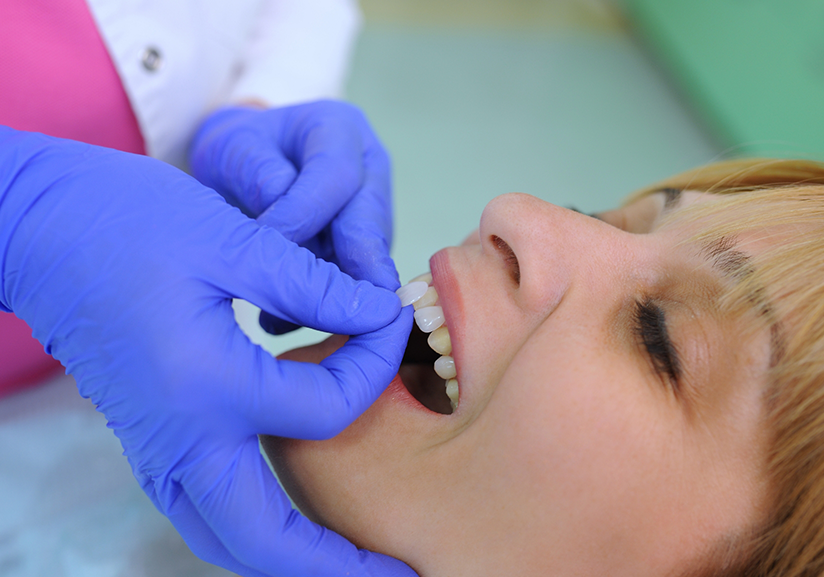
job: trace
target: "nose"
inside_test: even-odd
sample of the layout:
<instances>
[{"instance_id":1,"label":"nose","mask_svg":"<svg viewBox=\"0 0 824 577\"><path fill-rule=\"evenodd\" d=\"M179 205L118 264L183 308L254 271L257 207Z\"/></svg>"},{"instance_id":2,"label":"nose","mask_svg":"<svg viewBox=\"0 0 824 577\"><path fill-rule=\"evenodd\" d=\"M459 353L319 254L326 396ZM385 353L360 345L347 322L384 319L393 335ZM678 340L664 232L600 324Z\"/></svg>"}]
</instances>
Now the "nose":
<instances>
[{"instance_id":1,"label":"nose","mask_svg":"<svg viewBox=\"0 0 824 577\"><path fill-rule=\"evenodd\" d=\"M572 287L594 281L596 275L601 282L609 282L604 273L615 271L618 264L630 257L633 249L631 235L592 217L559 207L526 194L510 193L495 198L485 207L481 219L479 232L484 254L490 257L491 266L501 266L506 270L514 286L513 294L521 306L543 316L552 312ZM512 272L516 267L519 278Z\"/></svg>"}]
</instances>

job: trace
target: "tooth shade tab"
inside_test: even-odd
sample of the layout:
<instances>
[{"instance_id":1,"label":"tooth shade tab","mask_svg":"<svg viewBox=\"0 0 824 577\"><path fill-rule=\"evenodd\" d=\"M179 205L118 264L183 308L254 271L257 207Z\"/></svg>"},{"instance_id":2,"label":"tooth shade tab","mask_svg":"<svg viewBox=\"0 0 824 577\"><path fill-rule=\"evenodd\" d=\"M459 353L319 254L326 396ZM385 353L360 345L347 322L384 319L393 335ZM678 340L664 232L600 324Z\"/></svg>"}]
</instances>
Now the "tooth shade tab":
<instances>
[{"instance_id":1,"label":"tooth shade tab","mask_svg":"<svg viewBox=\"0 0 824 577\"><path fill-rule=\"evenodd\" d=\"M430 334L427 341L431 349L441 355L450 355L452 351L451 339L447 326L442 326Z\"/></svg>"},{"instance_id":2,"label":"tooth shade tab","mask_svg":"<svg viewBox=\"0 0 824 577\"><path fill-rule=\"evenodd\" d=\"M440 306L423 307L415 311L414 318L420 330L425 333L430 333L443 325L445 321L443 310Z\"/></svg>"},{"instance_id":3,"label":"tooth shade tab","mask_svg":"<svg viewBox=\"0 0 824 577\"><path fill-rule=\"evenodd\" d=\"M425 292L418 301L414 303L414 308L417 310L421 308L437 305L438 301L438 294L435 288L430 285Z\"/></svg>"},{"instance_id":4,"label":"tooth shade tab","mask_svg":"<svg viewBox=\"0 0 824 577\"><path fill-rule=\"evenodd\" d=\"M415 281L401 287L395 291L400 299L402 308L403 307L419 302L423 296L427 293L430 287L425 282Z\"/></svg>"},{"instance_id":5,"label":"tooth shade tab","mask_svg":"<svg viewBox=\"0 0 824 577\"><path fill-rule=\"evenodd\" d=\"M410 280L409 283L416 282L425 282L429 286L432 282L433 278L431 273L429 272L417 276Z\"/></svg>"},{"instance_id":6,"label":"tooth shade tab","mask_svg":"<svg viewBox=\"0 0 824 577\"><path fill-rule=\"evenodd\" d=\"M441 356L434 362L434 369L438 376L446 380L454 379L457 376L454 359L450 356Z\"/></svg>"}]
</instances>

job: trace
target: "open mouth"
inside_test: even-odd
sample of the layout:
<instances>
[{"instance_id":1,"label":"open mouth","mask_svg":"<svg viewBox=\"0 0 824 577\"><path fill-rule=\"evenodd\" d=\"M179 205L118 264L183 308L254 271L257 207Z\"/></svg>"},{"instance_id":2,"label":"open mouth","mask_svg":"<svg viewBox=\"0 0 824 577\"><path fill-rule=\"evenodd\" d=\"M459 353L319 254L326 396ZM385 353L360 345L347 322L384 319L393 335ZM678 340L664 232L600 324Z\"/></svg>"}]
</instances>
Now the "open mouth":
<instances>
[{"instance_id":1,"label":"open mouth","mask_svg":"<svg viewBox=\"0 0 824 577\"><path fill-rule=\"evenodd\" d=\"M429 273L416 278L397 291L404 305L414 304L416 325L412 329L399 373L402 382L412 396L428 409L434 412L447 415L453 413L459 403L459 387L454 359L450 355L452 350L451 339L438 298L436 289L431 285L432 277Z\"/></svg>"},{"instance_id":2,"label":"open mouth","mask_svg":"<svg viewBox=\"0 0 824 577\"><path fill-rule=\"evenodd\" d=\"M427 345L427 334L423 333L417 326L413 326L401 366L398 372L404 385L412 396L431 411L442 414L452 414L453 410L450 399L446 393L444 381L434 370L434 364L439 355Z\"/></svg>"}]
</instances>

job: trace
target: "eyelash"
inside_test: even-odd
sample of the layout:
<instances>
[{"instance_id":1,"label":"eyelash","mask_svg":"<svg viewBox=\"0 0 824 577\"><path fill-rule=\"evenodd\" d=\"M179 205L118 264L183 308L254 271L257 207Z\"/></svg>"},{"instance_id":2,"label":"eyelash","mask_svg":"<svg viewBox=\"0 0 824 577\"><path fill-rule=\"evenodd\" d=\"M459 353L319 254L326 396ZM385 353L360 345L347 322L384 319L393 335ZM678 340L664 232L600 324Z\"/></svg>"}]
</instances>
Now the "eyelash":
<instances>
[{"instance_id":1,"label":"eyelash","mask_svg":"<svg viewBox=\"0 0 824 577\"><path fill-rule=\"evenodd\" d=\"M652 362L656 372L663 377L668 379L675 392L678 392L681 373L681 367L677 352L668 334L666 317L663 309L651 300L647 299L642 301L636 301L635 316L635 331L644 346Z\"/></svg>"}]
</instances>

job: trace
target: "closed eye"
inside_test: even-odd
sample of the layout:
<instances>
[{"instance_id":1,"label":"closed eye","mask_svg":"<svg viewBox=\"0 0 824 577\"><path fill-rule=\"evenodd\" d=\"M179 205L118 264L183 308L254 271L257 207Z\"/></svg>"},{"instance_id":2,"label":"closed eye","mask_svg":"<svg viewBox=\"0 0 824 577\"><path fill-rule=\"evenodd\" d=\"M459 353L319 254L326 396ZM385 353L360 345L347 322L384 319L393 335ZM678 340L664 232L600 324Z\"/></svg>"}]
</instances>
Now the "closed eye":
<instances>
[{"instance_id":1,"label":"closed eye","mask_svg":"<svg viewBox=\"0 0 824 577\"><path fill-rule=\"evenodd\" d=\"M666 317L664 309L650 299L636 301L635 314L635 331L649 358L657 374L667 380L677 394L682 373L681 365L678 353L668 333Z\"/></svg>"}]
</instances>

